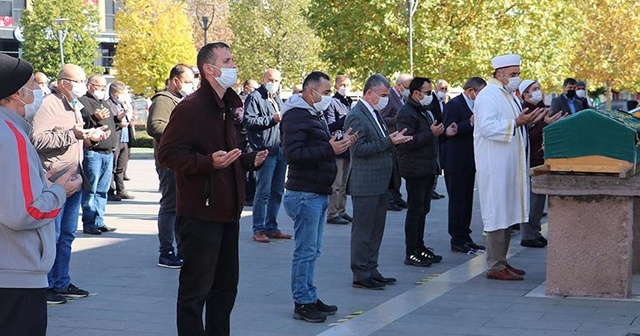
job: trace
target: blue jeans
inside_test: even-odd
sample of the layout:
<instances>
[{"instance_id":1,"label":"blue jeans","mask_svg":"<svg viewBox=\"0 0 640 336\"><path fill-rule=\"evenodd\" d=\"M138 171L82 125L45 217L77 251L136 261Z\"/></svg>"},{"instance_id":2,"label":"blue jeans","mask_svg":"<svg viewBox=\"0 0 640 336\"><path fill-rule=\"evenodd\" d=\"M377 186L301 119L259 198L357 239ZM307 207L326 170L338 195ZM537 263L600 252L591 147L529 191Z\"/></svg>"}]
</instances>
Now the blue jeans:
<instances>
[{"instance_id":1,"label":"blue jeans","mask_svg":"<svg viewBox=\"0 0 640 336\"><path fill-rule=\"evenodd\" d=\"M276 151L270 152L261 169L256 172L256 188L253 206L253 230L254 234L261 233L269 234L278 232L277 216L278 214L283 195L286 170L286 161L280 146Z\"/></svg>"},{"instance_id":2,"label":"blue jeans","mask_svg":"<svg viewBox=\"0 0 640 336\"><path fill-rule=\"evenodd\" d=\"M323 230L326 219L326 212L328 205L328 195L323 195L306 192L291 191L287 190L284 196L284 207L287 214L291 217L294 222L294 231L295 247L293 255L291 278L291 286L294 302L301 304L306 304L313 303L318 299L316 288L313 284L316 258L321 254Z\"/></svg>"},{"instance_id":3,"label":"blue jeans","mask_svg":"<svg viewBox=\"0 0 640 336\"><path fill-rule=\"evenodd\" d=\"M66 290L70 283L69 269L71 253L71 245L75 238L75 231L77 230L80 205L82 195L82 191L79 191L68 197L58 216L55 218L56 236L56 257L52 268L48 274L48 278L49 286L56 290Z\"/></svg>"},{"instance_id":4,"label":"blue jeans","mask_svg":"<svg viewBox=\"0 0 640 336\"><path fill-rule=\"evenodd\" d=\"M89 190L83 188L82 199L82 220L84 229L93 226L97 228L105 226L104 217L107 201L107 195L112 178L113 166L113 153L105 154L90 150L84 150L83 171L88 181L85 185L89 185Z\"/></svg>"}]
</instances>

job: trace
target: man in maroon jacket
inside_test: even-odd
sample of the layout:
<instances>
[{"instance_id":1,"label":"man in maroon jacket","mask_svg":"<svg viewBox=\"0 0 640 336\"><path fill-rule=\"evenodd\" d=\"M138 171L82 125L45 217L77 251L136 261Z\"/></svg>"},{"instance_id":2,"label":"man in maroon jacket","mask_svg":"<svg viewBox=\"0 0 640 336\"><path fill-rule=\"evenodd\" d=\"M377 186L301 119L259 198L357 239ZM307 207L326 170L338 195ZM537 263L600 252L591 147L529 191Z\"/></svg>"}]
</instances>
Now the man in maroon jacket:
<instances>
[{"instance_id":1,"label":"man in maroon jacket","mask_svg":"<svg viewBox=\"0 0 640 336\"><path fill-rule=\"evenodd\" d=\"M234 110L242 105L241 99L232 88L237 82L237 69L228 45L221 42L206 44L198 53L197 66L203 79L198 90L181 101L175 108L162 136L158 154L158 162L174 171L177 191L176 210L184 263L180 271L177 305L177 333L182 336L230 335L230 316L237 292L239 264L238 255L239 222L244 203L244 171L255 169L263 163L268 154L266 150L245 155L238 149L234 121ZM206 318L203 326L203 308L206 303Z\"/></svg>"},{"instance_id":2,"label":"man in maroon jacket","mask_svg":"<svg viewBox=\"0 0 640 336\"><path fill-rule=\"evenodd\" d=\"M547 240L541 233L541 221L546 201L546 195L542 194L537 194L530 190L529 222L520 224L521 232L521 246L536 248L544 248L547 244ZM543 143L543 128L562 117L562 113L558 113L551 117L547 116L543 120L531 125L528 132L529 140L529 159L531 168L544 164ZM519 90L523 103L523 108L528 108L531 112L537 108L548 108L544 103L544 94L538 81L532 80L523 80L519 86Z\"/></svg>"}]
</instances>

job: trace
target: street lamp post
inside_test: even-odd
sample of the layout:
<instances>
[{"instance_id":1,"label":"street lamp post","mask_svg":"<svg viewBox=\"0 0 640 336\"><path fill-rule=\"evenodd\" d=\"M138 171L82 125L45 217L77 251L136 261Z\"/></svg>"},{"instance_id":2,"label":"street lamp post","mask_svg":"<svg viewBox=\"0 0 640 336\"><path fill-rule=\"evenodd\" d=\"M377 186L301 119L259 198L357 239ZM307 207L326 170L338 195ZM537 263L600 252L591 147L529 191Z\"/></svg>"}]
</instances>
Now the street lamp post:
<instances>
[{"instance_id":1,"label":"street lamp post","mask_svg":"<svg viewBox=\"0 0 640 336\"><path fill-rule=\"evenodd\" d=\"M413 22L412 18L417 8L418 2L420 0L407 0L406 2L408 19L409 25L409 53L410 73L413 77Z\"/></svg>"},{"instance_id":2,"label":"street lamp post","mask_svg":"<svg viewBox=\"0 0 640 336\"><path fill-rule=\"evenodd\" d=\"M214 4L199 4L201 5L196 4L196 15L198 19L198 22L204 33L204 45L208 44L207 43L207 34L208 30L213 22L214 12L215 14L215 9ZM199 13L198 7L199 7L202 6L206 8L210 6L211 6L211 18L207 15L206 14L201 16Z\"/></svg>"},{"instance_id":3,"label":"street lamp post","mask_svg":"<svg viewBox=\"0 0 640 336\"><path fill-rule=\"evenodd\" d=\"M56 38L57 38L59 44L60 58L61 66L65 65L64 64L64 54L63 43L66 38L68 33L66 27L63 27L64 22L68 21L70 19L64 18L58 18L54 20L56 25L57 25L57 34Z\"/></svg>"}]
</instances>

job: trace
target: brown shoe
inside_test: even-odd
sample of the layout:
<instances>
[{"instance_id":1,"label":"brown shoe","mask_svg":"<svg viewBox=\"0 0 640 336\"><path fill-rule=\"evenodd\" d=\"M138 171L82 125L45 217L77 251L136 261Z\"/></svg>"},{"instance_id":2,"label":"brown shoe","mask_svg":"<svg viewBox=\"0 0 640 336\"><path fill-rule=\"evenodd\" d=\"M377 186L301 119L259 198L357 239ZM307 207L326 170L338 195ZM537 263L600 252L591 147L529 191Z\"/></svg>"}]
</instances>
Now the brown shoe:
<instances>
[{"instance_id":1,"label":"brown shoe","mask_svg":"<svg viewBox=\"0 0 640 336\"><path fill-rule=\"evenodd\" d=\"M522 269L518 269L510 265L506 265L506 268L510 270L513 273L517 275L524 276L526 273L526 271Z\"/></svg>"},{"instance_id":2,"label":"brown shoe","mask_svg":"<svg viewBox=\"0 0 640 336\"><path fill-rule=\"evenodd\" d=\"M506 267L498 271L488 271L485 276L489 279L504 280L523 280L523 277L512 272L507 268Z\"/></svg>"},{"instance_id":3,"label":"brown shoe","mask_svg":"<svg viewBox=\"0 0 640 336\"><path fill-rule=\"evenodd\" d=\"M266 235L268 238L275 239L291 239L292 237L292 235L283 233L280 231L278 231L274 233L269 233Z\"/></svg>"},{"instance_id":4,"label":"brown shoe","mask_svg":"<svg viewBox=\"0 0 640 336\"><path fill-rule=\"evenodd\" d=\"M269 243L269 237L263 233L257 233L253 235L253 240L257 242L264 243Z\"/></svg>"}]
</instances>

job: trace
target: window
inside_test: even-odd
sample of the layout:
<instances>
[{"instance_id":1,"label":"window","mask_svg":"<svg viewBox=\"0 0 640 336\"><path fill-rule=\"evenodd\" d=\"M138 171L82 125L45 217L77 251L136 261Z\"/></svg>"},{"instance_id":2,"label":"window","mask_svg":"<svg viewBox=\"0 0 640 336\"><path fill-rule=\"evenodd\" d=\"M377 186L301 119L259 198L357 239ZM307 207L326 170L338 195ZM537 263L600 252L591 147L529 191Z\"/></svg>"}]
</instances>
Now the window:
<instances>
[{"instance_id":1,"label":"window","mask_svg":"<svg viewBox=\"0 0 640 336\"><path fill-rule=\"evenodd\" d=\"M14 18L13 17L13 5L12 1L0 1L0 27L12 27L13 25Z\"/></svg>"}]
</instances>

